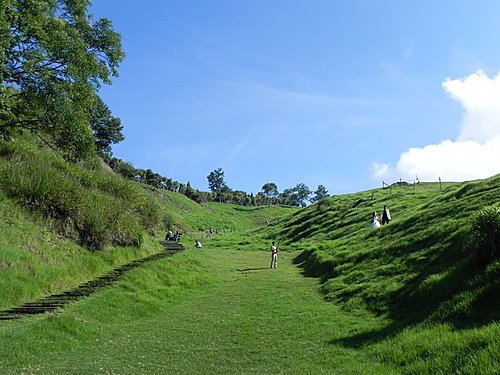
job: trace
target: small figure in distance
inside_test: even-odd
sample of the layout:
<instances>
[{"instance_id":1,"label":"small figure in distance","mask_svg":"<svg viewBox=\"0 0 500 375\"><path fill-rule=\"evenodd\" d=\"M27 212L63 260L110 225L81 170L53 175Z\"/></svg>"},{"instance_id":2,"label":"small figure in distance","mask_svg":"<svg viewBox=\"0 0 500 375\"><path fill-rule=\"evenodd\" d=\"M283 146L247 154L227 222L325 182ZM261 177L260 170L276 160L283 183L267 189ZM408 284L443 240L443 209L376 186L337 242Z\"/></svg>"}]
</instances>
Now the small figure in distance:
<instances>
[{"instance_id":1,"label":"small figure in distance","mask_svg":"<svg viewBox=\"0 0 500 375\"><path fill-rule=\"evenodd\" d=\"M168 230L166 233L165 239L166 241L170 241L173 240L173 234L171 230Z\"/></svg>"},{"instance_id":2,"label":"small figure in distance","mask_svg":"<svg viewBox=\"0 0 500 375\"><path fill-rule=\"evenodd\" d=\"M376 212L374 210L372 214L372 219L371 228L374 229L379 228L381 225L380 220Z\"/></svg>"},{"instance_id":3,"label":"small figure in distance","mask_svg":"<svg viewBox=\"0 0 500 375\"><path fill-rule=\"evenodd\" d=\"M273 240L271 248L271 263L270 268L277 268L277 263L278 249Z\"/></svg>"},{"instance_id":4,"label":"small figure in distance","mask_svg":"<svg viewBox=\"0 0 500 375\"><path fill-rule=\"evenodd\" d=\"M179 242L181 238L181 234L182 234L178 229L175 234L174 239L175 242Z\"/></svg>"},{"instance_id":5,"label":"small figure in distance","mask_svg":"<svg viewBox=\"0 0 500 375\"><path fill-rule=\"evenodd\" d=\"M195 247L198 248L202 248L202 245L199 240L196 240L195 243Z\"/></svg>"},{"instance_id":6,"label":"small figure in distance","mask_svg":"<svg viewBox=\"0 0 500 375\"><path fill-rule=\"evenodd\" d=\"M381 223L382 225L387 224L391 221L391 217L390 212L386 205L384 205L384 207L382 215L382 221Z\"/></svg>"}]
</instances>

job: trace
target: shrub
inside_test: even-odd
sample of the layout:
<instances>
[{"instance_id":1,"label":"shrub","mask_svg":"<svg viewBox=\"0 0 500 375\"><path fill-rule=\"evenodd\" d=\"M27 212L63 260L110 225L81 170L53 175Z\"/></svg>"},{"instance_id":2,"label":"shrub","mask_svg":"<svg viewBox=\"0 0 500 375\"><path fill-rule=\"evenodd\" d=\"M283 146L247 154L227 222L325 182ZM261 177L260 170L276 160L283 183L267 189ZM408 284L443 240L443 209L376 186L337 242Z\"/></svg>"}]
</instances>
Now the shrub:
<instances>
[{"instance_id":1,"label":"shrub","mask_svg":"<svg viewBox=\"0 0 500 375\"><path fill-rule=\"evenodd\" d=\"M26 206L32 209L43 212L47 217L60 218L71 215L78 203L79 192L80 188L77 183L64 173L57 171L49 165L45 164L35 164L23 157L16 156L0 168L0 187L11 196L16 197L22 201Z\"/></svg>"},{"instance_id":2,"label":"shrub","mask_svg":"<svg viewBox=\"0 0 500 375\"><path fill-rule=\"evenodd\" d=\"M474 246L477 254L481 262L488 263L500 257L500 207L496 206L487 206L480 210L474 218L472 225Z\"/></svg>"},{"instance_id":3,"label":"shrub","mask_svg":"<svg viewBox=\"0 0 500 375\"><path fill-rule=\"evenodd\" d=\"M131 214L124 206L122 201L98 191L91 191L85 196L84 201L80 207L80 214L77 220L77 225L81 244L92 250L99 250L109 243L122 246L138 246L142 241L142 230L135 215Z\"/></svg>"},{"instance_id":4,"label":"shrub","mask_svg":"<svg viewBox=\"0 0 500 375\"><path fill-rule=\"evenodd\" d=\"M152 228L160 222L160 207L154 200L140 185L132 183L113 173L101 169L100 164L96 164L94 168L84 165L67 162L53 151L36 147L29 143L20 142L17 146L0 154L0 190L27 207L51 219L55 229L59 234L78 242L91 250L99 250L110 244L120 246L138 246L142 241L143 232Z\"/></svg>"},{"instance_id":5,"label":"shrub","mask_svg":"<svg viewBox=\"0 0 500 375\"><path fill-rule=\"evenodd\" d=\"M162 219L163 228L161 229L167 230L173 228L175 225L175 219L171 213L167 212L165 212L163 216L163 221Z\"/></svg>"}]
</instances>

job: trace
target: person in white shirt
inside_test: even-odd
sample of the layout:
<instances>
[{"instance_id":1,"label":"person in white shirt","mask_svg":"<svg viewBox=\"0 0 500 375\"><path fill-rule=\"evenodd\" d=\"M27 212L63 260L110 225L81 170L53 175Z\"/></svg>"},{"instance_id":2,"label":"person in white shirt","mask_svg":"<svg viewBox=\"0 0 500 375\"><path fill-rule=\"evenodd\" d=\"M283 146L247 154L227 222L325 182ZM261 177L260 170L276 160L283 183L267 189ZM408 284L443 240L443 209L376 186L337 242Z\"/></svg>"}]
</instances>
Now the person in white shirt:
<instances>
[{"instance_id":1,"label":"person in white shirt","mask_svg":"<svg viewBox=\"0 0 500 375\"><path fill-rule=\"evenodd\" d=\"M372 214L372 219L371 228L374 229L379 228L381 225L380 220L376 212L374 211Z\"/></svg>"},{"instance_id":2,"label":"person in white shirt","mask_svg":"<svg viewBox=\"0 0 500 375\"><path fill-rule=\"evenodd\" d=\"M278 249L273 240L271 248L271 264L270 268L277 268L277 263Z\"/></svg>"}]
</instances>

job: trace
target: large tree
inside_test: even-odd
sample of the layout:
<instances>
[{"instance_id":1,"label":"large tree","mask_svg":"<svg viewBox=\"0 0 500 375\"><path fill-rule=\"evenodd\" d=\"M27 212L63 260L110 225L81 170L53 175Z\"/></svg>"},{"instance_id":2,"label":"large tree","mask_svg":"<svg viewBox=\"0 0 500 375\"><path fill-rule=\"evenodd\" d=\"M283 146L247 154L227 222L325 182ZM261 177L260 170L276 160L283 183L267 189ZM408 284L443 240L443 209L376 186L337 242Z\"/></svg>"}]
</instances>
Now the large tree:
<instances>
[{"instance_id":1,"label":"large tree","mask_svg":"<svg viewBox=\"0 0 500 375\"><path fill-rule=\"evenodd\" d=\"M318 185L317 189L318 190L314 191L314 196L310 199L311 203L314 203L320 200L330 196L328 193L328 191L324 185Z\"/></svg>"},{"instance_id":2,"label":"large tree","mask_svg":"<svg viewBox=\"0 0 500 375\"><path fill-rule=\"evenodd\" d=\"M280 194L280 198L283 203L294 206L300 206L305 207L309 198L311 194L309 187L302 183L298 183L294 188L290 188L286 189Z\"/></svg>"},{"instance_id":3,"label":"large tree","mask_svg":"<svg viewBox=\"0 0 500 375\"><path fill-rule=\"evenodd\" d=\"M108 159L112 156L111 145L112 144L118 143L124 140L124 136L122 132L123 127L120 119L113 116L108 106L97 96L92 110L90 119L92 131L95 139L96 148L100 156Z\"/></svg>"},{"instance_id":4,"label":"large tree","mask_svg":"<svg viewBox=\"0 0 500 375\"><path fill-rule=\"evenodd\" d=\"M216 196L219 200L219 202L222 198L221 194L230 190L226 184L224 180L224 172L221 168L217 168L208 175L207 177L209 189L214 193L216 194Z\"/></svg>"},{"instance_id":5,"label":"large tree","mask_svg":"<svg viewBox=\"0 0 500 375\"><path fill-rule=\"evenodd\" d=\"M90 0L2 0L0 4L0 136L7 137L17 131L28 130L37 134L49 143L65 151L66 155L73 158L81 157L92 150L94 143L90 123L90 113L94 105L95 95L101 83L109 84L111 77L119 75L117 69L124 56L121 45L120 35L113 30L111 22L105 18L94 21L88 11Z\"/></svg>"},{"instance_id":6,"label":"large tree","mask_svg":"<svg viewBox=\"0 0 500 375\"><path fill-rule=\"evenodd\" d=\"M270 206L272 204L272 200L276 198L279 194L277 185L274 183L267 183L262 186L262 192L267 198Z\"/></svg>"},{"instance_id":7,"label":"large tree","mask_svg":"<svg viewBox=\"0 0 500 375\"><path fill-rule=\"evenodd\" d=\"M311 194L309 187L302 183L298 183L293 189L293 193L296 198L296 199L300 206L305 207L307 203L306 202L308 201Z\"/></svg>"}]
</instances>

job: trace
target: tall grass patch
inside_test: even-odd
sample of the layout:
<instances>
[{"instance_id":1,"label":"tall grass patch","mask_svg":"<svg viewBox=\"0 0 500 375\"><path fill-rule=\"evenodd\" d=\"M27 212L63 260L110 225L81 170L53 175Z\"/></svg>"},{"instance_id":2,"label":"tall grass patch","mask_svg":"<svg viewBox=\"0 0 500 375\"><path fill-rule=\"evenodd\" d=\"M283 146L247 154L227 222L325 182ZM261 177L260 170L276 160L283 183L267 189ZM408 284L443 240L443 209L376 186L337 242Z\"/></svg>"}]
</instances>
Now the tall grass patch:
<instances>
[{"instance_id":1,"label":"tall grass patch","mask_svg":"<svg viewBox=\"0 0 500 375\"><path fill-rule=\"evenodd\" d=\"M160 208L152 197L139 186L99 167L91 170L87 166L66 162L56 153L47 149L35 147L31 144L20 141L19 147L6 153L0 161L0 187L6 194L25 206L40 213L54 221L57 232L76 241L92 250L99 250L108 245L123 246L138 246L142 240L143 231L157 225L160 220Z\"/></svg>"},{"instance_id":2,"label":"tall grass patch","mask_svg":"<svg viewBox=\"0 0 500 375\"><path fill-rule=\"evenodd\" d=\"M480 261L487 264L500 257L500 206L487 206L480 210L474 218L472 223L473 239L473 245Z\"/></svg>"}]
</instances>

